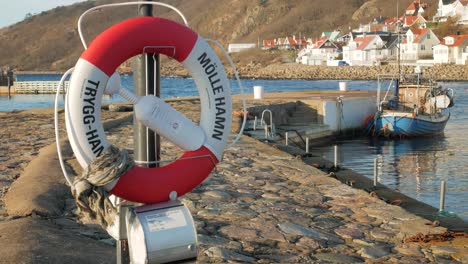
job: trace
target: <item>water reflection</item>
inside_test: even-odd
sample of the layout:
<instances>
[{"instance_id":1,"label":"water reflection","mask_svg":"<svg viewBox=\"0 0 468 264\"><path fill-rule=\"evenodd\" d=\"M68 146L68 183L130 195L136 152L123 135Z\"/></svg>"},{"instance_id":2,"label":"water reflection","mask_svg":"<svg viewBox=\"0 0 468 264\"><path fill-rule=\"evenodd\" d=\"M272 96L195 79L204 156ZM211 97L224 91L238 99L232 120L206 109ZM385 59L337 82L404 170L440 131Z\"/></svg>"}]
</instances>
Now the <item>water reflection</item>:
<instances>
[{"instance_id":1,"label":"water reflection","mask_svg":"<svg viewBox=\"0 0 468 264\"><path fill-rule=\"evenodd\" d=\"M464 151L460 153L454 152L451 142L445 137L438 137L434 138L427 138L394 140L363 138L358 139L338 141L339 151L339 161L341 165L367 176L373 179L373 161L376 157L378 161L378 181L392 189L396 190L438 208L440 181L447 180L446 208L455 212L462 217L468 220L468 206L466 202L468 198L468 172L461 156L465 155ZM321 154L326 159L333 160L333 147L313 149L315 153Z\"/></svg>"}]
</instances>

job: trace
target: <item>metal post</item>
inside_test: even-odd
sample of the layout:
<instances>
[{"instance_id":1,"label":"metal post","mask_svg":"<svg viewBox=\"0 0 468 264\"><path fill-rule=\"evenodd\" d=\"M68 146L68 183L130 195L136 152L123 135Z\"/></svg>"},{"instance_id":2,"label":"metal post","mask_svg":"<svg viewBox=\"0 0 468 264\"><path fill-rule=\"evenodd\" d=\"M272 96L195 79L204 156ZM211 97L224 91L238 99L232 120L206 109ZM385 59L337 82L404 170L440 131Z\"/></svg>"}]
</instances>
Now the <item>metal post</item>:
<instances>
[{"instance_id":1,"label":"metal post","mask_svg":"<svg viewBox=\"0 0 468 264\"><path fill-rule=\"evenodd\" d=\"M142 96L149 95L160 96L160 65L159 54L152 54L146 53L135 58L133 71L134 79L134 91L137 96ZM160 140L159 136L139 122L138 123L134 117L134 157L138 166L147 167L157 167L157 161L160 160ZM152 16L152 5L140 5L138 8L138 14L141 16Z\"/></svg>"},{"instance_id":2,"label":"metal post","mask_svg":"<svg viewBox=\"0 0 468 264\"><path fill-rule=\"evenodd\" d=\"M160 61L159 54L145 53L136 57L133 64L134 88L134 93L138 96L145 96L147 95L160 96ZM156 167L157 163L160 159L160 137L152 131L136 120L135 114L133 126L134 134L134 156L136 165L143 167ZM123 239L118 241L117 248L117 264L123 264L130 263L128 241L129 240ZM138 15L143 16L152 16L153 10L152 5L138 5Z\"/></svg>"},{"instance_id":3,"label":"metal post","mask_svg":"<svg viewBox=\"0 0 468 264\"><path fill-rule=\"evenodd\" d=\"M10 78L11 77L7 76L8 93L8 99L12 98L11 97L11 83Z\"/></svg>"},{"instance_id":4,"label":"metal post","mask_svg":"<svg viewBox=\"0 0 468 264\"><path fill-rule=\"evenodd\" d=\"M120 239L118 240L117 241L117 264L125 264L130 263L128 240L126 239ZM125 217L128 209L124 206L118 205L117 210L118 210L119 220L118 232L119 238L126 237L126 230L125 221L126 221ZM119 204L121 201L119 198L118 200Z\"/></svg>"},{"instance_id":5,"label":"metal post","mask_svg":"<svg viewBox=\"0 0 468 264\"><path fill-rule=\"evenodd\" d=\"M310 138L306 137L306 145L305 149L307 154L309 153L309 139Z\"/></svg>"},{"instance_id":6,"label":"metal post","mask_svg":"<svg viewBox=\"0 0 468 264\"><path fill-rule=\"evenodd\" d=\"M382 110L381 109L380 107L381 87L381 81L379 76L378 78L377 91L377 95L376 106L378 111Z\"/></svg>"},{"instance_id":7,"label":"metal post","mask_svg":"<svg viewBox=\"0 0 468 264\"><path fill-rule=\"evenodd\" d=\"M377 158L375 158L374 161L374 187L377 186L378 179L377 178Z\"/></svg>"},{"instance_id":8,"label":"metal post","mask_svg":"<svg viewBox=\"0 0 468 264\"><path fill-rule=\"evenodd\" d=\"M338 160L337 162L338 158L338 148L336 144L334 147L334 167L337 168Z\"/></svg>"},{"instance_id":9,"label":"metal post","mask_svg":"<svg viewBox=\"0 0 468 264\"><path fill-rule=\"evenodd\" d=\"M441 181L440 198L440 202L439 211L444 211L445 202L445 198L446 184L445 180L443 180Z\"/></svg>"},{"instance_id":10,"label":"metal post","mask_svg":"<svg viewBox=\"0 0 468 264\"><path fill-rule=\"evenodd\" d=\"M255 116L254 119L254 124L253 129L255 132L256 128L257 120L257 116Z\"/></svg>"},{"instance_id":11,"label":"metal post","mask_svg":"<svg viewBox=\"0 0 468 264\"><path fill-rule=\"evenodd\" d=\"M288 146L288 132L285 132L285 145Z\"/></svg>"}]
</instances>

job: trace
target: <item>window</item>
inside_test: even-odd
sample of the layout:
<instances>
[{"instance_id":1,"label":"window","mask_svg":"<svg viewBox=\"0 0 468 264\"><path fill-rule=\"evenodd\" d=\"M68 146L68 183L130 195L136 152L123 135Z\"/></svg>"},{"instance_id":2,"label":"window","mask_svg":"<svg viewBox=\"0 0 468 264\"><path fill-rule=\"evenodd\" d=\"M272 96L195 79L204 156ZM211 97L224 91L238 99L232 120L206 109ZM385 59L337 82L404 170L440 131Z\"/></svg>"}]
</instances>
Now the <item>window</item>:
<instances>
[{"instance_id":1,"label":"window","mask_svg":"<svg viewBox=\"0 0 468 264\"><path fill-rule=\"evenodd\" d=\"M421 45L421 50L424 51L425 49L425 45Z\"/></svg>"},{"instance_id":2,"label":"window","mask_svg":"<svg viewBox=\"0 0 468 264\"><path fill-rule=\"evenodd\" d=\"M431 33L427 34L427 39L431 39L431 34L429 34Z\"/></svg>"}]
</instances>

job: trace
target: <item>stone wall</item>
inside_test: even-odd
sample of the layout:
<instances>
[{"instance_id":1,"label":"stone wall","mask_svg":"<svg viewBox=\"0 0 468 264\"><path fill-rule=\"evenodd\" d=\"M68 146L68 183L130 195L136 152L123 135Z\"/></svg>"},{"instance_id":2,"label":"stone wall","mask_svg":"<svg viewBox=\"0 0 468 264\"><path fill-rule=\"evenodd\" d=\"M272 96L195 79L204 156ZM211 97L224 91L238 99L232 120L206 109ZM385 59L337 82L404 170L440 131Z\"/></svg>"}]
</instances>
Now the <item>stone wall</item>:
<instances>
[{"instance_id":1,"label":"stone wall","mask_svg":"<svg viewBox=\"0 0 468 264\"><path fill-rule=\"evenodd\" d=\"M377 79L378 74L396 74L398 71L397 66L393 65L377 66L370 67L362 66L348 66L338 67L316 66L312 66L297 64L276 64L265 67L261 67L251 64L240 68L239 72L243 78L287 79L347 79L360 80ZM431 77L436 80L455 81L468 80L468 65L438 65L431 67L423 67L425 77ZM401 66L401 73L414 73L414 67L412 66Z\"/></svg>"},{"instance_id":2,"label":"stone wall","mask_svg":"<svg viewBox=\"0 0 468 264\"><path fill-rule=\"evenodd\" d=\"M241 78L279 79L331 79L338 80L342 79L351 80L364 80L377 79L378 74L396 74L398 71L396 65L375 66L370 67L362 66L344 66L340 67L312 66L293 63L287 64L272 64L267 66L263 66L259 64L251 63L250 64L237 66ZM424 75L439 81L457 81L468 80L468 65L459 65L448 64L444 65L436 65L432 67L423 67ZM188 72L180 65L169 64L163 65L162 74L165 75L188 76ZM413 73L415 67L411 66L401 66L402 73ZM233 78L233 73L231 69L227 69L228 74Z\"/></svg>"}]
</instances>

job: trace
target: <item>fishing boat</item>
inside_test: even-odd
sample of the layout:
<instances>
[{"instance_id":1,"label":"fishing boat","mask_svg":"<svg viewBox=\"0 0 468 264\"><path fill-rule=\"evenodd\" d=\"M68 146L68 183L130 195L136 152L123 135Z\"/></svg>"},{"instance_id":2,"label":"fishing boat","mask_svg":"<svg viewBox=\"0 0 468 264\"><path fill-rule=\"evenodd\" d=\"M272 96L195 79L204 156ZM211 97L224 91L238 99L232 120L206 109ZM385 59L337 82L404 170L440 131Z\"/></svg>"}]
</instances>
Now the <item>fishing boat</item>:
<instances>
[{"instance_id":1,"label":"fishing boat","mask_svg":"<svg viewBox=\"0 0 468 264\"><path fill-rule=\"evenodd\" d=\"M449 108L454 105L454 94L452 89L446 89L439 85L431 79L426 79L422 78L422 69L418 65L415 69L415 74L397 75L381 75L378 80L377 97L377 112L373 115L367 118L365 124L365 134L372 136L395 137L414 137L431 136L443 134L446 124L450 117L450 112ZM389 85L382 99L381 92L382 85Z\"/></svg>"}]
</instances>

